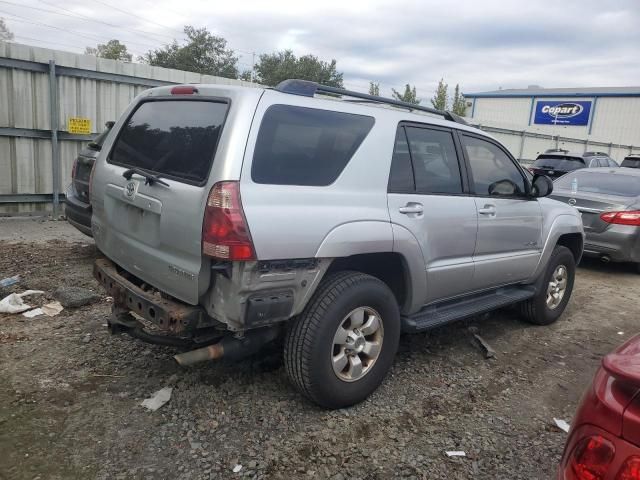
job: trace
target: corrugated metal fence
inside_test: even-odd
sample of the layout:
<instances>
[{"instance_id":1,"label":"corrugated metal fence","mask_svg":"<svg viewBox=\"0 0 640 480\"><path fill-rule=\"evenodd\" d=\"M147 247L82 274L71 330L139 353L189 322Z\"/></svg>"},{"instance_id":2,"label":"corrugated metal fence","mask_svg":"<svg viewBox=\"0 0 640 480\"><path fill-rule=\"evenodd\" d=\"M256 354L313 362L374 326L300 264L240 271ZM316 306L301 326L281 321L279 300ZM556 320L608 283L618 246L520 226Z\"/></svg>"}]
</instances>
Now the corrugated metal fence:
<instances>
[{"instance_id":1,"label":"corrugated metal fence","mask_svg":"<svg viewBox=\"0 0 640 480\"><path fill-rule=\"evenodd\" d=\"M12 43L0 43L0 215L19 214L45 210L58 214L63 196L62 192L69 182L73 162L83 143L90 141L103 127L106 121L116 120L137 94L149 87L180 83L199 83L255 85L247 82L139 64L127 63ZM502 128L488 125L478 126L497 137L519 160L526 162L535 158L535 154L550 148L566 148L573 151L595 150L608 152L618 160L631 152L640 153L640 146L618 145ZM72 135L65 130L69 117L83 117L91 120L92 135Z\"/></svg>"},{"instance_id":2,"label":"corrugated metal fence","mask_svg":"<svg viewBox=\"0 0 640 480\"><path fill-rule=\"evenodd\" d=\"M137 94L150 87L180 83L200 83L253 85L247 82L139 64L128 63L11 43L0 42L0 214L18 214L42 210L60 212L59 205L63 198L62 192L69 182L73 162L84 142L88 142L102 130L106 121L116 120ZM72 135L65 130L69 117L83 117L91 120L92 131L90 135Z\"/></svg>"},{"instance_id":3,"label":"corrugated metal fence","mask_svg":"<svg viewBox=\"0 0 640 480\"><path fill-rule=\"evenodd\" d=\"M534 132L523 130L514 130L485 124L475 125L492 135L505 145L509 150L521 163L526 164L535 160L536 156L548 149L565 149L572 152L581 153L589 151L596 151L606 153L619 162L626 156L632 153L640 155L640 145L625 145L595 141L585 138L578 138Z\"/></svg>"}]
</instances>

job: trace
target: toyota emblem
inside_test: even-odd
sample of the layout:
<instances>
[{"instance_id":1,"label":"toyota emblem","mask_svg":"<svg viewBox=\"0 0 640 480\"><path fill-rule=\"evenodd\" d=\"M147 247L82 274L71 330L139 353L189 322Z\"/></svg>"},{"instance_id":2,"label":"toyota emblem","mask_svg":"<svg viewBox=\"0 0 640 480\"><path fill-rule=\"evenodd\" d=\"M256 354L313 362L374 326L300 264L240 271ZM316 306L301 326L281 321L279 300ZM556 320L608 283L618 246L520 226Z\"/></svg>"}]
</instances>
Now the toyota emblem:
<instances>
[{"instance_id":1,"label":"toyota emblem","mask_svg":"<svg viewBox=\"0 0 640 480\"><path fill-rule=\"evenodd\" d=\"M576 204L576 200L574 198L570 198L568 201L568 202L570 205L574 205Z\"/></svg>"}]
</instances>

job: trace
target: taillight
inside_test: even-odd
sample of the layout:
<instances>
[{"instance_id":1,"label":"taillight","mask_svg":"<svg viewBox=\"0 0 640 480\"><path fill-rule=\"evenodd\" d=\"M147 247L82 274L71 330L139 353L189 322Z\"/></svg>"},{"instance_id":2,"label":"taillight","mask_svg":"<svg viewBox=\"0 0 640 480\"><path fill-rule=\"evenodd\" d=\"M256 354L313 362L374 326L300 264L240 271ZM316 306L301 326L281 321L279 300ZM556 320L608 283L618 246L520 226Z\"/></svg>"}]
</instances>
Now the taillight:
<instances>
[{"instance_id":1,"label":"taillight","mask_svg":"<svg viewBox=\"0 0 640 480\"><path fill-rule=\"evenodd\" d=\"M616 477L616 480L640 480L640 456L631 456L626 460L624 464L619 471Z\"/></svg>"},{"instance_id":2,"label":"taillight","mask_svg":"<svg viewBox=\"0 0 640 480\"><path fill-rule=\"evenodd\" d=\"M171 89L171 94L174 95L189 95L196 94L198 93L198 89L196 87L192 86L176 86Z\"/></svg>"},{"instance_id":3,"label":"taillight","mask_svg":"<svg viewBox=\"0 0 640 480\"><path fill-rule=\"evenodd\" d=\"M236 261L251 260L255 259L255 253L246 220L243 212L240 198L239 183L234 181L218 182L212 187L207 200L204 216L202 239L202 246L203 254L219 259Z\"/></svg>"},{"instance_id":4,"label":"taillight","mask_svg":"<svg viewBox=\"0 0 640 480\"><path fill-rule=\"evenodd\" d=\"M535 175L536 173L536 172L534 168L527 168L527 170L531 173Z\"/></svg>"},{"instance_id":5,"label":"taillight","mask_svg":"<svg viewBox=\"0 0 640 480\"><path fill-rule=\"evenodd\" d=\"M567 465L565 472L565 480L603 480L607 472L615 454L615 450L611 442L601 436L592 436L582 439L575 448Z\"/></svg>"},{"instance_id":6,"label":"taillight","mask_svg":"<svg viewBox=\"0 0 640 480\"><path fill-rule=\"evenodd\" d=\"M604 221L611 224L630 225L635 226L640 226L640 210L636 210L634 211L629 211L607 212L601 214L600 218Z\"/></svg>"}]
</instances>

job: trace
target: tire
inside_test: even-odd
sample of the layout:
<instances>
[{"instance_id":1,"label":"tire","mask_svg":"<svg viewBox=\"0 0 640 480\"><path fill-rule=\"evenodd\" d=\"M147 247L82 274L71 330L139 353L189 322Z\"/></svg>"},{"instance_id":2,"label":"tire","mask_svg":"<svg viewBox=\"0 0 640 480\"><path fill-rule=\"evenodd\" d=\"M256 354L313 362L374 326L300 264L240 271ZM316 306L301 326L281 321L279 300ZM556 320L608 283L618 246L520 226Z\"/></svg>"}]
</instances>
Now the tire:
<instances>
[{"instance_id":1,"label":"tire","mask_svg":"<svg viewBox=\"0 0 640 480\"><path fill-rule=\"evenodd\" d=\"M350 406L362 401L378 388L392 365L398 346L400 334L400 315L397 301L388 286L377 278L359 272L346 271L331 274L323 280L301 314L290 323L285 340L284 358L287 374L297 390L310 400L323 407L333 409ZM359 377L356 356L360 361L362 372ZM343 371L338 372L345 357L347 362ZM350 332L350 337L342 341L344 332ZM362 320L362 333L356 326ZM366 352L376 352L375 358ZM377 322L378 328L371 333ZM339 326L344 328L338 335ZM375 323L374 316L380 319ZM334 343L339 338L339 344Z\"/></svg>"},{"instance_id":2,"label":"tire","mask_svg":"<svg viewBox=\"0 0 640 480\"><path fill-rule=\"evenodd\" d=\"M562 314L570 298L574 284L576 267L573 255L569 249L563 246L557 245L554 249L549 260L544 274L536 284L537 292L534 297L524 302L520 306L521 315L529 322L538 325L548 325L554 323ZM552 280L552 276L563 266L566 271L566 281L563 293L558 303L554 305L553 303L558 301L557 297L552 301L552 306L548 302L549 288L554 288L549 285ZM557 285L562 285L561 282L556 282Z\"/></svg>"}]
</instances>

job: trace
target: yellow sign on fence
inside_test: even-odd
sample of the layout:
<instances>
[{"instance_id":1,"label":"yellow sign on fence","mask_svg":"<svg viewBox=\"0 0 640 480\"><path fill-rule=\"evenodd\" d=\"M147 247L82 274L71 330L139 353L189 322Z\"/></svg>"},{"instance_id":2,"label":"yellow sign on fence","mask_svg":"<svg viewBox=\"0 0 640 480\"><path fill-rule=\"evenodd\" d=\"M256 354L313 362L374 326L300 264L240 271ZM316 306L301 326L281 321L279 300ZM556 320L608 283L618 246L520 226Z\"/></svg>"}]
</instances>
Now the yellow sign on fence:
<instances>
[{"instance_id":1,"label":"yellow sign on fence","mask_svg":"<svg viewBox=\"0 0 640 480\"><path fill-rule=\"evenodd\" d=\"M88 135L92 133L91 124L91 119L82 117L69 117L68 120L67 129L68 133L75 134L81 134Z\"/></svg>"}]
</instances>

